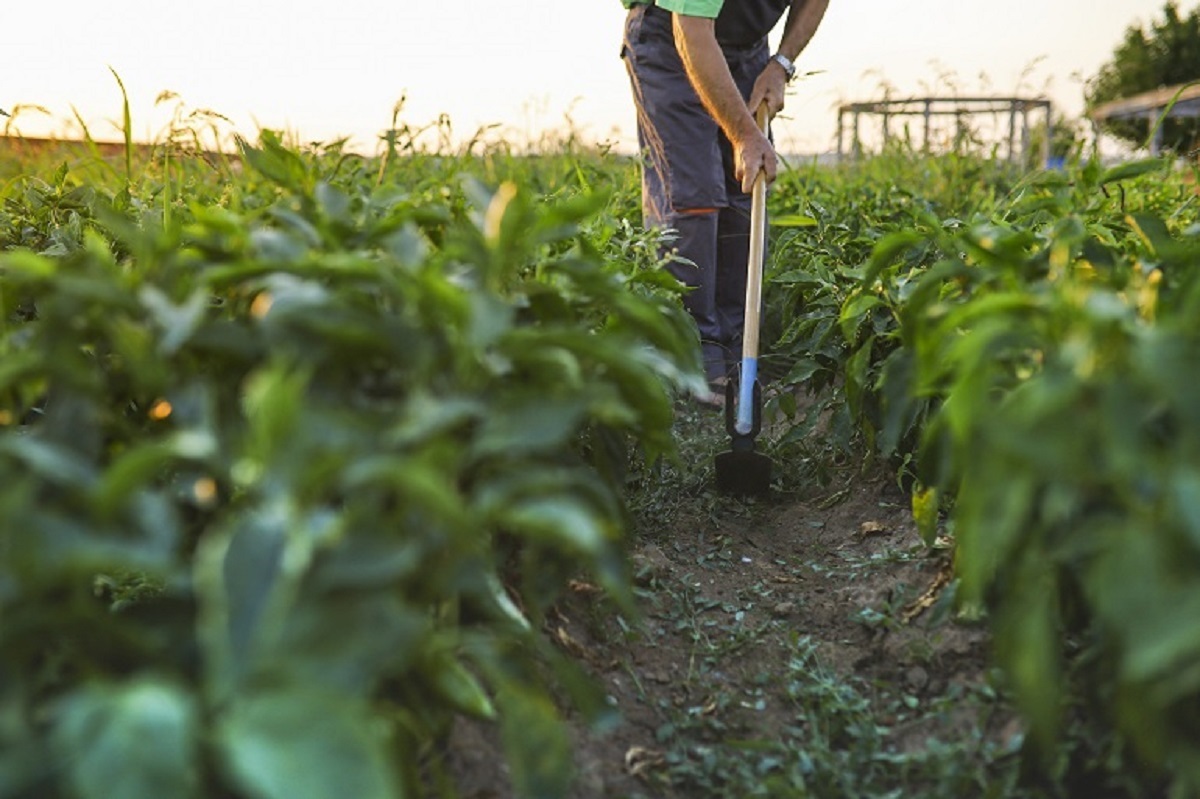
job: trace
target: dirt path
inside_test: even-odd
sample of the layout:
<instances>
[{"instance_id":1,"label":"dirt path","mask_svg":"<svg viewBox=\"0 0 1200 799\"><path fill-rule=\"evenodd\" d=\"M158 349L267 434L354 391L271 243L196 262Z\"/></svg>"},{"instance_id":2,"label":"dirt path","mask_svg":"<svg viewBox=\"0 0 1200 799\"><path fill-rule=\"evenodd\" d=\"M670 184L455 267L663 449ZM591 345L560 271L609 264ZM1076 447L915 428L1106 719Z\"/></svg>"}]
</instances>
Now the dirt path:
<instances>
[{"instance_id":1,"label":"dirt path","mask_svg":"<svg viewBox=\"0 0 1200 799\"><path fill-rule=\"evenodd\" d=\"M747 505L702 494L674 511L668 525L642 524L633 556L641 619L623 619L582 585L559 610L548 632L601 682L621 720L604 732L578 729L576 799L605 797L874 796L900 789L901 795L970 796L992 782L1020 739L1019 728L988 682L987 641L982 629L953 621L948 592L948 556L921 544L904 495L887 479L855 477L842 483ZM465 725L455 733L456 767L464 798L510 797L493 733Z\"/></svg>"}]
</instances>

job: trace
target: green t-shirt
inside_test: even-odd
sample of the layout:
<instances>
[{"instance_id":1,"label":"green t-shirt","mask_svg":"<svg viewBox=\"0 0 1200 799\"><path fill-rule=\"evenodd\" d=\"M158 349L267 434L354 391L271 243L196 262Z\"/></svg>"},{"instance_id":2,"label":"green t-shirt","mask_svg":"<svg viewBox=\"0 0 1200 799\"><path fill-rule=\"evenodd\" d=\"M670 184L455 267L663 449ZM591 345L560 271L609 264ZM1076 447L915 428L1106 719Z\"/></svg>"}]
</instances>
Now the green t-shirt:
<instances>
[{"instance_id":1,"label":"green t-shirt","mask_svg":"<svg viewBox=\"0 0 1200 799\"><path fill-rule=\"evenodd\" d=\"M717 18L725 0L654 0L653 4L657 5L666 10L687 15L711 18ZM648 4L643 0L621 0L626 8L639 4Z\"/></svg>"}]
</instances>

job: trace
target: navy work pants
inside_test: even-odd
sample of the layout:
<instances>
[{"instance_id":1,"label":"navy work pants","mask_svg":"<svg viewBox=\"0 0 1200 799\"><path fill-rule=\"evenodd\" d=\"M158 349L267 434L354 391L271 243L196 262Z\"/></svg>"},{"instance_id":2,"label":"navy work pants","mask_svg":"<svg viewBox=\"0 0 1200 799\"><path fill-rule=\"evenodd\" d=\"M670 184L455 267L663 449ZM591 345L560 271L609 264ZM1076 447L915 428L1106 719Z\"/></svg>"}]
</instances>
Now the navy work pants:
<instances>
[{"instance_id":1,"label":"navy work pants","mask_svg":"<svg viewBox=\"0 0 1200 799\"><path fill-rule=\"evenodd\" d=\"M673 229L677 237L669 245L675 255L667 268L690 289L683 301L697 324L704 356L706 373L710 380L728 374L740 358L745 302L751 200L735 179L732 146L701 102L687 76L673 39L671 14L654 6L636 5L627 16L622 53L630 78L637 114L639 143L642 155L643 212L645 225ZM770 56L766 39L745 49L722 48L734 79L746 100Z\"/></svg>"}]
</instances>

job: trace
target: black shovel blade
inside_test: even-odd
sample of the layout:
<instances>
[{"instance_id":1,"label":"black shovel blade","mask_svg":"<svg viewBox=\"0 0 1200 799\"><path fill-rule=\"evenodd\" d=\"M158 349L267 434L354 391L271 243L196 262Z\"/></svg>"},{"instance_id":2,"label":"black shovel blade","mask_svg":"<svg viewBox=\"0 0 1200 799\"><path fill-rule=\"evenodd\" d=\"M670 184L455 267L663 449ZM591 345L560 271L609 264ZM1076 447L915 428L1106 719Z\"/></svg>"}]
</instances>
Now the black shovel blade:
<instances>
[{"instance_id":1,"label":"black shovel blade","mask_svg":"<svg viewBox=\"0 0 1200 799\"><path fill-rule=\"evenodd\" d=\"M723 493L740 496L764 496L769 493L771 478L771 458L752 450L740 451L736 450L717 454L715 461L717 488Z\"/></svg>"},{"instance_id":2,"label":"black shovel blade","mask_svg":"<svg viewBox=\"0 0 1200 799\"><path fill-rule=\"evenodd\" d=\"M755 451L755 440L761 428L761 386L756 383L753 388L752 428L744 434L738 432L736 427L735 402L740 392L735 380L727 384L726 395L725 418L726 428L731 437L731 451L718 454L715 460L717 489L723 493L741 496L763 496L768 495L771 481L771 461L769 457Z\"/></svg>"}]
</instances>

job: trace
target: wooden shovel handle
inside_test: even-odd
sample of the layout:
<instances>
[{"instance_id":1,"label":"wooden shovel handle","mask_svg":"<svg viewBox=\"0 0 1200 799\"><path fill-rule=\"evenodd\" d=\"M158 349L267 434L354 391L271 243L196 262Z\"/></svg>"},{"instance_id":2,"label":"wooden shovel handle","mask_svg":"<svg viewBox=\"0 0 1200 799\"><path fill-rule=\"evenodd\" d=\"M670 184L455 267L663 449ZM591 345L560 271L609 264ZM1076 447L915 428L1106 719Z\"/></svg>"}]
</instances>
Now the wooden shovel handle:
<instances>
[{"instance_id":1,"label":"wooden shovel handle","mask_svg":"<svg viewBox=\"0 0 1200 799\"><path fill-rule=\"evenodd\" d=\"M741 436L750 436L755 428L756 405L754 389L757 382L760 314L766 231L766 173L760 169L752 184L749 253L747 268L747 284L743 334L742 364L740 373L737 410L733 432ZM756 110L756 121L765 134L768 120L767 106L764 102Z\"/></svg>"},{"instance_id":2,"label":"wooden shovel handle","mask_svg":"<svg viewBox=\"0 0 1200 799\"><path fill-rule=\"evenodd\" d=\"M751 197L751 216L744 331L743 336L743 358L758 358L763 266L765 255L766 221L766 172L760 169L754 180ZM756 120L761 131L766 132L768 121L767 103L761 103L756 111Z\"/></svg>"}]
</instances>

